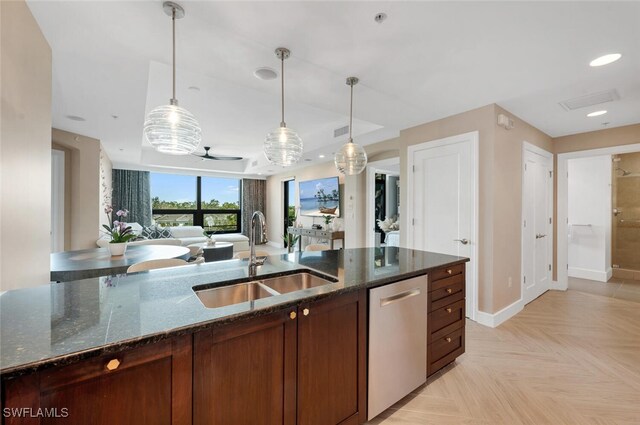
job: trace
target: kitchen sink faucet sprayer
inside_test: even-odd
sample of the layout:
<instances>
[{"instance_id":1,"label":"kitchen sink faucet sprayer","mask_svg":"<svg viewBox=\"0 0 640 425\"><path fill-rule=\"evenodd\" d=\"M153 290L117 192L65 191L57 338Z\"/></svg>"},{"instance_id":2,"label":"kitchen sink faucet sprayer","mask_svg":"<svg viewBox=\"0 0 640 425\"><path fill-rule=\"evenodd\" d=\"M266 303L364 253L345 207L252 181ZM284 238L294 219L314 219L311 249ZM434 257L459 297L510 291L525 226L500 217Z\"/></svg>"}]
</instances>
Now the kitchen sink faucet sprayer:
<instances>
[{"instance_id":1,"label":"kitchen sink faucet sprayer","mask_svg":"<svg viewBox=\"0 0 640 425\"><path fill-rule=\"evenodd\" d=\"M249 238L250 248L250 255L248 268L250 277L254 277L257 271L257 267L263 264L266 258L263 258L259 260L256 257L255 246L256 220L256 216L260 222L261 230L261 239L260 243L264 243L267 241L266 234L266 220L264 214L260 211L255 211L252 216L251 221Z\"/></svg>"}]
</instances>

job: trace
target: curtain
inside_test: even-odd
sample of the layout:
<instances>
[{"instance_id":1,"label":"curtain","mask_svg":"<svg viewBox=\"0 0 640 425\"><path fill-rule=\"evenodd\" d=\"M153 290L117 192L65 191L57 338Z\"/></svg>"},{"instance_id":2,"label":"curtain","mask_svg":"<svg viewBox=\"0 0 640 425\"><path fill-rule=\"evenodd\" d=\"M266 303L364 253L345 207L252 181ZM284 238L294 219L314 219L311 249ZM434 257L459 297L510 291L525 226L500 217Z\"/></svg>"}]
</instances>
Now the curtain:
<instances>
[{"instance_id":1,"label":"curtain","mask_svg":"<svg viewBox=\"0 0 640 425\"><path fill-rule=\"evenodd\" d=\"M125 209L130 210L126 222L136 222L142 226L150 226L152 222L151 195L150 194L150 173L147 171L142 171L113 169L113 188L112 205L114 210Z\"/></svg>"},{"instance_id":2,"label":"curtain","mask_svg":"<svg viewBox=\"0 0 640 425\"><path fill-rule=\"evenodd\" d=\"M242 202L241 206L242 212L242 232L245 236L249 236L251 225L251 217L255 211L262 211L266 215L266 180L242 179ZM263 244L267 242L267 240L263 240L262 235L257 226L255 238L257 244Z\"/></svg>"}]
</instances>

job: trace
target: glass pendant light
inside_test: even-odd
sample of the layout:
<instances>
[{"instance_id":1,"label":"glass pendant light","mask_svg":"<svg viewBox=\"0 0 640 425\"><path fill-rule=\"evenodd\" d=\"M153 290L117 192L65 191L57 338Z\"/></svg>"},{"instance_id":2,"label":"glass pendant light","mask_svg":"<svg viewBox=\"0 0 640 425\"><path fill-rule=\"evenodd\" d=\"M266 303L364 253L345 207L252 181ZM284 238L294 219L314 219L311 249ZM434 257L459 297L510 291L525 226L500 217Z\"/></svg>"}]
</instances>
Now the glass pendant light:
<instances>
[{"instance_id":1,"label":"glass pendant light","mask_svg":"<svg viewBox=\"0 0 640 425\"><path fill-rule=\"evenodd\" d=\"M199 123L191 113L178 105L176 97L176 62L175 20L183 18L185 14L184 9L178 4L166 1L163 5L164 12L172 18L173 42L172 96L168 105L163 105L154 109L147 115L144 125L144 134L149 143L159 152L176 155L185 155L193 153L201 142L201 129Z\"/></svg>"},{"instance_id":2,"label":"glass pendant light","mask_svg":"<svg viewBox=\"0 0 640 425\"><path fill-rule=\"evenodd\" d=\"M350 108L349 135L349 140L335 155L334 159L335 165L338 171L346 175L355 175L360 173L366 168L367 162L367 156L364 148L357 144L353 143L352 133L353 111L353 86L359 82L358 78L354 77L348 77L345 83L350 86L351 93Z\"/></svg>"},{"instance_id":3,"label":"glass pendant light","mask_svg":"<svg viewBox=\"0 0 640 425\"><path fill-rule=\"evenodd\" d=\"M281 93L282 97L281 102L281 120L280 127L274 130L267 135L264 144L264 153L269 162L276 165L285 166L289 166L297 163L302 156L303 150L303 144L302 140L294 130L286 127L284 116L284 60L290 56L290 51L285 48L278 48L275 52L277 56L281 61Z\"/></svg>"}]
</instances>

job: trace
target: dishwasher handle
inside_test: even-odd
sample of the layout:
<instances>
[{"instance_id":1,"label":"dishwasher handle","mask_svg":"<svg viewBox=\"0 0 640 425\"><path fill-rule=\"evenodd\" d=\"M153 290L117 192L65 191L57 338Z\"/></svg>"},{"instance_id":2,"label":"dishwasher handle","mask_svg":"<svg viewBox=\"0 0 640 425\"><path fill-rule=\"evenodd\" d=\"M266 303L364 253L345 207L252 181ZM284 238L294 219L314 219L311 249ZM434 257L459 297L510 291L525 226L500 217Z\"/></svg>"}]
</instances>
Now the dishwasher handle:
<instances>
[{"instance_id":1,"label":"dishwasher handle","mask_svg":"<svg viewBox=\"0 0 640 425\"><path fill-rule=\"evenodd\" d=\"M380 307L383 307L387 305L407 299L420 294L421 290L418 288L413 288L413 289L406 291L384 298L380 298Z\"/></svg>"}]
</instances>

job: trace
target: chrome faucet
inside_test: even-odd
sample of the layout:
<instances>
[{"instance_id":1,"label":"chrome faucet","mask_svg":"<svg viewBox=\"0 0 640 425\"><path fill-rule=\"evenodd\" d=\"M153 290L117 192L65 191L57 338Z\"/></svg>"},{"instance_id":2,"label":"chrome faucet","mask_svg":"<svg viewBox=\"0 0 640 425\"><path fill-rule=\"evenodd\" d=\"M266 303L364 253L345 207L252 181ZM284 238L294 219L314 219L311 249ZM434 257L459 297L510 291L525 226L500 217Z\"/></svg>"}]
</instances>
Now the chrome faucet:
<instances>
[{"instance_id":1,"label":"chrome faucet","mask_svg":"<svg viewBox=\"0 0 640 425\"><path fill-rule=\"evenodd\" d=\"M267 240L266 235L266 220L264 214L260 211L255 211L252 216L251 220L249 240L250 246L250 253L248 269L249 269L249 276L253 278L256 274L258 266L263 265L266 258L263 258L259 260L256 258L255 247L256 219L256 217L259 219L261 228L261 242L263 243Z\"/></svg>"}]
</instances>

